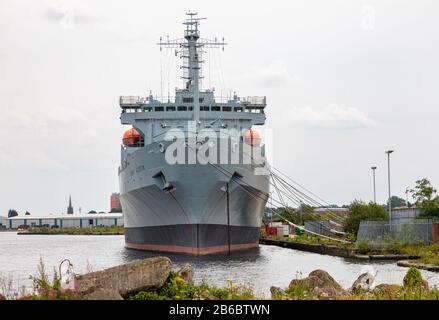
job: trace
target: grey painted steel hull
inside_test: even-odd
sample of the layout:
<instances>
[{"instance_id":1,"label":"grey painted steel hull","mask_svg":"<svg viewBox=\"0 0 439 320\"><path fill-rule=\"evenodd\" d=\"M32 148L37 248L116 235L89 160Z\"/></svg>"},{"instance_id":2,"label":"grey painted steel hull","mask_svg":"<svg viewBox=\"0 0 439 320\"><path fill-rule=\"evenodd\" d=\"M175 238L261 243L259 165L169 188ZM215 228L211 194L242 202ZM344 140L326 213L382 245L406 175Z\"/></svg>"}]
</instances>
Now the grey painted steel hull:
<instances>
[{"instance_id":1,"label":"grey painted steel hull","mask_svg":"<svg viewBox=\"0 0 439 320\"><path fill-rule=\"evenodd\" d=\"M249 164L221 165L223 169L241 178L231 179L231 175L226 174L209 164L169 164L165 161L164 153L159 151L158 143L153 143L127 156L127 164L119 174L121 194L120 199L124 214L126 246L130 248L156 251L179 252L199 255L247 249L258 246L261 219L268 197L269 177L264 175L255 175L253 166ZM227 195L225 191L225 184L229 182L229 217L227 211ZM166 182L173 186L173 191L167 192L162 190ZM239 185L235 180L242 181Z\"/></svg>"}]
</instances>

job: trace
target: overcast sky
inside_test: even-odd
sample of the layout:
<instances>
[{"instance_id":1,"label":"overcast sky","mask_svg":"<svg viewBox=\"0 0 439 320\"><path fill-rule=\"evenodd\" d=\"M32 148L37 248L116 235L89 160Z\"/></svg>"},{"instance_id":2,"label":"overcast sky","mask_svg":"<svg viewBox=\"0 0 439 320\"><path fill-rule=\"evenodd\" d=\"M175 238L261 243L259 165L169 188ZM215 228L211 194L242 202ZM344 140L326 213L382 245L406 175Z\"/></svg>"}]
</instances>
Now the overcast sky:
<instances>
[{"instance_id":1,"label":"overcast sky","mask_svg":"<svg viewBox=\"0 0 439 320\"><path fill-rule=\"evenodd\" d=\"M205 84L215 86L217 93L235 91L240 95L267 95L267 127L274 132L273 165L331 203L344 204L355 198L367 201L373 199L371 165L377 165L377 200L384 203L387 193L385 149L395 149L392 159L392 192L399 196L419 178L426 177L439 186L438 116L439 32L439 1L329 1L325 0L281 1L84 1L0 0L0 214L5 215L10 207L36 213L65 212L70 193L76 211L109 210L110 193L118 190L117 168L119 163L122 128L119 122L118 95L142 95L152 90L156 94L179 85L179 60L166 50L161 53L156 44L161 36L181 37L184 14L187 10L197 11L208 20L202 22L201 30L203 38L226 37L226 51L214 50L206 56Z\"/></svg>"}]
</instances>

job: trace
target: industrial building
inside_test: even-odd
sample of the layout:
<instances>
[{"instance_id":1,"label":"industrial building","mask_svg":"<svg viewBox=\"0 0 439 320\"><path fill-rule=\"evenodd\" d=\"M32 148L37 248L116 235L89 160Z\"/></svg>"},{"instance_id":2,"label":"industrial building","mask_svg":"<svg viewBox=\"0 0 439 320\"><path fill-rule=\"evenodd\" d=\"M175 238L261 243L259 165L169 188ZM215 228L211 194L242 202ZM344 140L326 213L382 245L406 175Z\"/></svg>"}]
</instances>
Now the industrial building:
<instances>
[{"instance_id":1,"label":"industrial building","mask_svg":"<svg viewBox=\"0 0 439 320\"><path fill-rule=\"evenodd\" d=\"M122 209L120 201L120 194L118 193L112 193L111 197L110 198L110 212L122 212Z\"/></svg>"},{"instance_id":2,"label":"industrial building","mask_svg":"<svg viewBox=\"0 0 439 320\"><path fill-rule=\"evenodd\" d=\"M88 214L76 215L68 214L34 215L26 216L22 215L9 218L5 217L0 217L0 229L16 229L20 226L36 227L41 226L52 228L52 227L67 228L87 228L99 226L123 226L123 213L97 213L95 214Z\"/></svg>"}]
</instances>

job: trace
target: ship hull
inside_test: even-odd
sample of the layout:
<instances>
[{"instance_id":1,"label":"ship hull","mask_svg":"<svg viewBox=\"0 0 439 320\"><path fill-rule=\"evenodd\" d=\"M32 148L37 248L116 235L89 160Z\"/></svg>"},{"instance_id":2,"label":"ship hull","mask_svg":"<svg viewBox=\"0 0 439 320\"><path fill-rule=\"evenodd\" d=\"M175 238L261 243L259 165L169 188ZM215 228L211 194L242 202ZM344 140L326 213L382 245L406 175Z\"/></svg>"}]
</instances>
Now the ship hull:
<instances>
[{"instance_id":1,"label":"ship hull","mask_svg":"<svg viewBox=\"0 0 439 320\"><path fill-rule=\"evenodd\" d=\"M223 172L210 164L167 164L162 153L148 151L154 149L154 145L134 152L129 160L129 164L120 174L121 195L120 199L124 214L126 248L153 251L183 253L200 255L244 250L257 247L259 242L259 233L262 216L268 196L269 181L267 176L254 174L254 168L249 164L222 165ZM171 184L172 189L164 191L165 182ZM230 173L224 175L224 170Z\"/></svg>"},{"instance_id":2,"label":"ship hull","mask_svg":"<svg viewBox=\"0 0 439 320\"><path fill-rule=\"evenodd\" d=\"M246 227L219 225L208 224L188 224L184 225L175 225L154 227L126 228L126 247L133 249L164 252L183 253L197 255L201 255L236 251L249 249L258 247L259 237L259 227ZM230 244L228 237L230 233Z\"/></svg>"}]
</instances>

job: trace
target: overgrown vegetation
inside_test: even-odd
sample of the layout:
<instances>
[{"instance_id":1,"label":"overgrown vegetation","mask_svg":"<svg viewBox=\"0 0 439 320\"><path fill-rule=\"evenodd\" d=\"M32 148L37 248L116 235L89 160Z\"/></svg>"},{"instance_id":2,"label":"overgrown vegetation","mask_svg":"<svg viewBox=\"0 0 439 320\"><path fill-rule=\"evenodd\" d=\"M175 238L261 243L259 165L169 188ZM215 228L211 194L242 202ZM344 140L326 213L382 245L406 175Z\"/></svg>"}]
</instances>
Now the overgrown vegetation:
<instances>
[{"instance_id":1,"label":"overgrown vegetation","mask_svg":"<svg viewBox=\"0 0 439 320\"><path fill-rule=\"evenodd\" d=\"M98 227L86 228L57 228L37 227L33 227L29 229L28 233L43 234L57 234L80 235L89 235L112 234L124 234L124 226L96 226Z\"/></svg>"},{"instance_id":2,"label":"overgrown vegetation","mask_svg":"<svg viewBox=\"0 0 439 320\"><path fill-rule=\"evenodd\" d=\"M32 289L31 293L25 286L15 286L14 281L11 275L8 276L0 274L0 301L2 297L8 300L73 300L80 299L80 297L76 292L69 290L64 290L61 286L61 282L58 274L54 267L52 279L50 280L42 258L40 258L37 268L37 274L29 277L32 282Z\"/></svg>"},{"instance_id":3,"label":"overgrown vegetation","mask_svg":"<svg viewBox=\"0 0 439 320\"><path fill-rule=\"evenodd\" d=\"M211 286L204 282L199 285L186 281L178 276L176 272L171 272L167 281L163 287L156 291L142 291L129 298L132 300L252 300L257 299L251 287L244 285L238 285L229 281L227 286L221 288L219 287Z\"/></svg>"},{"instance_id":4,"label":"overgrown vegetation","mask_svg":"<svg viewBox=\"0 0 439 320\"><path fill-rule=\"evenodd\" d=\"M372 202L366 203L361 201L355 200L350 204L349 209L349 213L344 222L343 227L345 232L356 236L357 235L360 223L363 220L386 220L388 216L387 212L382 206Z\"/></svg>"},{"instance_id":5,"label":"overgrown vegetation","mask_svg":"<svg viewBox=\"0 0 439 320\"><path fill-rule=\"evenodd\" d=\"M299 208L283 207L276 208L275 210L278 215L273 217L273 221L283 221L282 217L283 218L297 225L303 225L305 220L315 220L316 218L313 213L314 209L312 206L302 203Z\"/></svg>"},{"instance_id":6,"label":"overgrown vegetation","mask_svg":"<svg viewBox=\"0 0 439 320\"><path fill-rule=\"evenodd\" d=\"M434 188L429 180L425 178L417 180L414 189L410 190L412 196L415 200L415 204L421 211L421 216L426 217L439 217L439 203L438 198L436 195L437 190Z\"/></svg>"},{"instance_id":7,"label":"overgrown vegetation","mask_svg":"<svg viewBox=\"0 0 439 320\"><path fill-rule=\"evenodd\" d=\"M435 243L428 245L411 245L401 246L400 252L403 254L415 256L420 256L420 259L416 261L425 264L434 265L439 266L439 243Z\"/></svg>"},{"instance_id":8,"label":"overgrown vegetation","mask_svg":"<svg viewBox=\"0 0 439 320\"><path fill-rule=\"evenodd\" d=\"M280 289L272 294L272 299L287 299L302 300L325 299L366 300L439 300L439 290L435 287L430 289L427 282L422 277L421 273L415 268L410 268L404 278L403 286L382 284L369 291L349 291L342 288L333 280L333 284L321 283L323 291L315 290L315 282L292 281L289 287L284 290ZM204 281L200 284L187 282L175 272L171 272L166 282L161 289L150 291L143 291L129 297L130 300L247 300L264 299L263 295L258 297L250 286L235 284L229 281L225 287L218 287L210 285ZM14 292L11 278L0 277L0 297L13 300L19 299L36 300L72 300L81 299L80 295L73 291L61 289L61 281L55 269L50 281L44 264L40 257L37 274L32 277L33 289L32 293L26 293L25 288ZM320 295L325 291L330 294ZM297 280L300 274L296 274Z\"/></svg>"},{"instance_id":9,"label":"overgrown vegetation","mask_svg":"<svg viewBox=\"0 0 439 320\"><path fill-rule=\"evenodd\" d=\"M274 298L280 299L307 300L327 299L344 300L439 300L439 290L436 288L429 289L427 282L422 277L421 273L415 268L410 268L404 278L403 285L397 285L381 284L370 290L353 290L333 289L329 288L322 283L322 287L315 289L314 282L310 282L307 286L306 282L300 281L292 281L290 285L284 292L275 294Z\"/></svg>"},{"instance_id":10,"label":"overgrown vegetation","mask_svg":"<svg viewBox=\"0 0 439 320\"><path fill-rule=\"evenodd\" d=\"M41 257L38 266L38 272L36 276L30 276L33 284L33 291L32 295L23 297L21 297L25 299L40 300L75 300L80 299L79 295L75 292L70 290L63 290L61 286L61 281L55 268L54 269L52 281L49 280L43 260Z\"/></svg>"}]
</instances>

